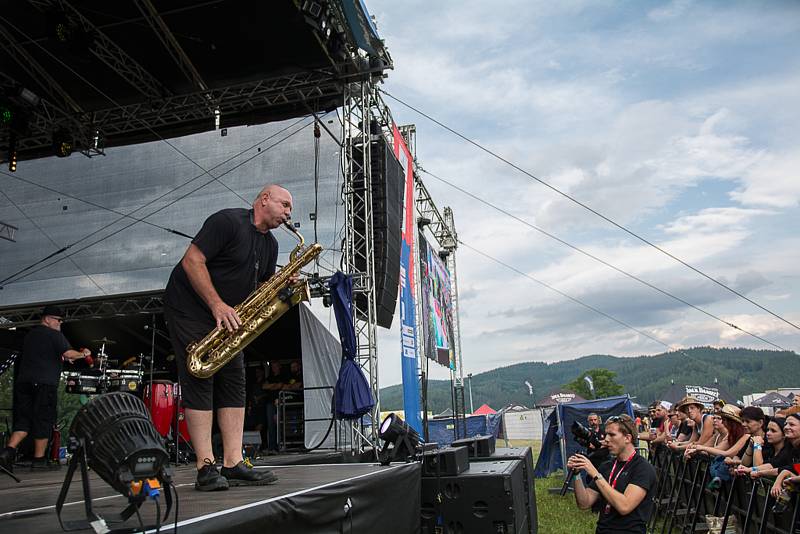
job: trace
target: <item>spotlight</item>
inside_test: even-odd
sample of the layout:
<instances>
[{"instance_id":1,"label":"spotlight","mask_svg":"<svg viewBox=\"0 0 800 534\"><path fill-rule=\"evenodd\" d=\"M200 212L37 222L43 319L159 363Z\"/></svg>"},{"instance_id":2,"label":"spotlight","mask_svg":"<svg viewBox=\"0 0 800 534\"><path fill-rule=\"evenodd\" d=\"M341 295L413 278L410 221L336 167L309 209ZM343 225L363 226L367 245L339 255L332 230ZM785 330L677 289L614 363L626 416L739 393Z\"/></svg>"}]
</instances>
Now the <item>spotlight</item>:
<instances>
[{"instance_id":1,"label":"spotlight","mask_svg":"<svg viewBox=\"0 0 800 534\"><path fill-rule=\"evenodd\" d=\"M9 139L8 156L8 167L10 172L15 172L17 168L17 145L16 136L12 133Z\"/></svg>"},{"instance_id":2,"label":"spotlight","mask_svg":"<svg viewBox=\"0 0 800 534\"><path fill-rule=\"evenodd\" d=\"M41 101L41 98L29 89L22 87L19 91L19 97L28 104L33 107L37 107Z\"/></svg>"},{"instance_id":3,"label":"spotlight","mask_svg":"<svg viewBox=\"0 0 800 534\"><path fill-rule=\"evenodd\" d=\"M395 413L391 413L382 421L379 431L379 438L385 442L379 453L380 460L383 465L387 465L394 460L403 460L408 461L415 455L420 444L419 434Z\"/></svg>"},{"instance_id":4,"label":"spotlight","mask_svg":"<svg viewBox=\"0 0 800 534\"><path fill-rule=\"evenodd\" d=\"M91 506L92 500L88 483L88 467L104 481L128 499L129 503L120 516L124 521L135 514L146 499L154 500L159 510L158 500L164 491L167 506L164 521L168 517L172 502L172 493L167 487L171 482L171 471L168 466L168 455L141 399L126 393L114 392L92 398L77 414L70 428L69 448L73 455L56 505L57 514L63 530L71 530L91 528L99 522L105 525L104 520L94 513ZM62 521L61 513L73 476L80 466L86 509L87 520ZM159 529L161 518L158 513L157 517Z\"/></svg>"},{"instance_id":5,"label":"spotlight","mask_svg":"<svg viewBox=\"0 0 800 534\"><path fill-rule=\"evenodd\" d=\"M57 157L68 157L73 152L73 143L68 131L64 129L58 129L53 135L53 148L54 152Z\"/></svg>"},{"instance_id":6,"label":"spotlight","mask_svg":"<svg viewBox=\"0 0 800 534\"><path fill-rule=\"evenodd\" d=\"M0 104L0 124L6 125L10 125L13 120L14 114L11 108L4 104Z\"/></svg>"}]
</instances>

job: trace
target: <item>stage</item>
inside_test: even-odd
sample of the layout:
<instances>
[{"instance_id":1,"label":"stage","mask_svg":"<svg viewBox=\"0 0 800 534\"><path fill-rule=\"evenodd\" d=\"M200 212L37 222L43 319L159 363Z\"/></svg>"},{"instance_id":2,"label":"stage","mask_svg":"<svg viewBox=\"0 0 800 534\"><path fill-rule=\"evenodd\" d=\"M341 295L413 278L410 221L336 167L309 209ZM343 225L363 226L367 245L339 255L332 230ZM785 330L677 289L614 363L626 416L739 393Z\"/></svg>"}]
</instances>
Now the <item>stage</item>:
<instances>
[{"instance_id":1,"label":"stage","mask_svg":"<svg viewBox=\"0 0 800 534\"><path fill-rule=\"evenodd\" d=\"M174 479L179 497L178 531L197 533L208 532L235 532L239 534L269 531L285 533L349 533L376 532L405 534L419 532L421 473L420 464L395 464L384 467L374 464L332 463L312 465L280 465L260 466L256 469L272 469L279 478L277 484L260 487L233 487L226 491L206 493L193 490L195 471L190 465L176 468ZM17 468L16 473L24 482L18 485L9 477L0 477L0 522L3 532L52 533L61 531L54 507L67 468L30 472L24 468ZM104 517L110 517L123 509L127 501L96 476L90 473L94 511ZM80 480L74 480L70 489L62 515L65 520L85 518ZM148 502L140 508L146 525L154 524L155 506ZM139 526L135 517L124 523L109 524L110 528ZM173 531L175 517L171 515L161 532Z\"/></svg>"}]
</instances>

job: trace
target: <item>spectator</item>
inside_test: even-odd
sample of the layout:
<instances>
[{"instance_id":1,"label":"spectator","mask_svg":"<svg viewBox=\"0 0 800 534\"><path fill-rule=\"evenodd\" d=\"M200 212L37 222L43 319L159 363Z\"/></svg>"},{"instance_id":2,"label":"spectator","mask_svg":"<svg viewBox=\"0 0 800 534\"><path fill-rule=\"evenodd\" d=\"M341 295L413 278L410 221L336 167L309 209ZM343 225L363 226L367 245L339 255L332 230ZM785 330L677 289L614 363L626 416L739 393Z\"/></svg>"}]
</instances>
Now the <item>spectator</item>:
<instances>
[{"instance_id":1,"label":"spectator","mask_svg":"<svg viewBox=\"0 0 800 534\"><path fill-rule=\"evenodd\" d=\"M678 442L688 442L692 436L693 430L693 421L689 420L688 415L685 411L677 410L676 408L676 414L679 424L676 440Z\"/></svg>"},{"instance_id":2,"label":"spectator","mask_svg":"<svg viewBox=\"0 0 800 534\"><path fill-rule=\"evenodd\" d=\"M670 410L668 417L669 419L670 441L675 440L678 438L681 422L679 418L678 413L674 410Z\"/></svg>"},{"instance_id":3,"label":"spectator","mask_svg":"<svg viewBox=\"0 0 800 534\"><path fill-rule=\"evenodd\" d=\"M800 414L791 414L786 419L784 425L784 433L786 438L783 447L778 454L774 456L771 462L763 464L757 468L757 476L778 476L784 470L788 470L793 471L793 465L800 462Z\"/></svg>"},{"instance_id":4,"label":"spectator","mask_svg":"<svg viewBox=\"0 0 800 534\"><path fill-rule=\"evenodd\" d=\"M688 396L680 400L676 407L677 410L685 412L690 420L694 422L694 429L691 437L688 442L673 442L668 445L674 450L684 450L689 444L706 445L712 443L713 431L713 426L711 423L711 415L703 413L705 406L694 397Z\"/></svg>"},{"instance_id":5,"label":"spectator","mask_svg":"<svg viewBox=\"0 0 800 534\"><path fill-rule=\"evenodd\" d=\"M639 439L650 442L651 446L667 442L669 433L669 424L668 413L673 404L666 401L657 401L653 414L654 416L651 423L651 427L649 432L643 432L638 435Z\"/></svg>"},{"instance_id":6,"label":"spectator","mask_svg":"<svg viewBox=\"0 0 800 534\"><path fill-rule=\"evenodd\" d=\"M751 477L756 478L762 474L759 470L766 470L767 464L771 469L771 464L776 457L782 463L783 453L784 449L789 450L785 441L784 429L785 419L781 418L774 418L768 422L766 433L766 443L759 443L763 440L753 437L752 457L748 457L746 453L741 466L736 470L740 474L750 474Z\"/></svg>"},{"instance_id":7,"label":"spectator","mask_svg":"<svg viewBox=\"0 0 800 534\"><path fill-rule=\"evenodd\" d=\"M713 410L712 410L714 414L716 414L720 413L723 407L725 406L725 402L721 399L715 399L712 404Z\"/></svg>"},{"instance_id":8,"label":"spectator","mask_svg":"<svg viewBox=\"0 0 800 534\"><path fill-rule=\"evenodd\" d=\"M726 437L720 443L719 447L713 447L706 445L690 445L685 454L689 457L698 452L714 455L714 459L709 467L712 479L708 485L708 489L718 489L722 481L731 479L730 469L724 462L725 458L730 458L742 455L750 438L742 421L739 408L730 404L724 406L719 413L726 432Z\"/></svg>"},{"instance_id":9,"label":"spectator","mask_svg":"<svg viewBox=\"0 0 800 534\"><path fill-rule=\"evenodd\" d=\"M744 426L751 439L742 455L739 455L738 462L733 459L725 462L729 465L735 465L742 464L746 466L752 466L754 453L757 451L761 452L763 447L766 433L767 421L766 414L759 408L750 406L742 409L741 416Z\"/></svg>"}]
</instances>

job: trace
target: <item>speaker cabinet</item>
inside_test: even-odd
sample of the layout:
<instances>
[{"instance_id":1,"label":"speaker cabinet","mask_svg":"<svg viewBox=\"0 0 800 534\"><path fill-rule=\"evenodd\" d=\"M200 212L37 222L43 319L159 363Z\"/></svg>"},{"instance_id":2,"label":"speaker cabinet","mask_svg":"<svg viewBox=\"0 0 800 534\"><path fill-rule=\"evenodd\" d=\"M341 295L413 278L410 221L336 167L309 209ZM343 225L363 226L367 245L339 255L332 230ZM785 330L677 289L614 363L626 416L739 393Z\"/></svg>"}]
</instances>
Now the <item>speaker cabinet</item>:
<instances>
[{"instance_id":1,"label":"speaker cabinet","mask_svg":"<svg viewBox=\"0 0 800 534\"><path fill-rule=\"evenodd\" d=\"M376 136L370 146L370 158L373 225L373 242L375 262L376 317L378 326L390 329L396 306L399 288L400 258L402 234L401 236L404 195L404 171L383 136ZM363 174L355 176L354 186L358 190L365 187ZM357 233L364 233L364 221L356 217L355 228ZM357 295L355 302L362 312L366 307L366 299ZM354 157L360 158L361 151L354 148ZM357 260L355 265L362 270L367 269L365 264L359 265Z\"/></svg>"},{"instance_id":2,"label":"speaker cabinet","mask_svg":"<svg viewBox=\"0 0 800 534\"><path fill-rule=\"evenodd\" d=\"M460 475L422 479L421 534L517 534L533 532L530 525L523 478L523 464L521 460L486 461L470 465L470 469Z\"/></svg>"},{"instance_id":3,"label":"speaker cabinet","mask_svg":"<svg viewBox=\"0 0 800 534\"><path fill-rule=\"evenodd\" d=\"M536 534L538 527L538 515L536 502L535 483L533 475L534 464L533 463L532 451L530 447L523 447L519 448L497 448L490 457L472 458L471 461L474 464L478 462L519 459L523 465L523 480L526 493L526 507L529 513L529 519L528 523L531 527L528 532L531 534Z\"/></svg>"},{"instance_id":4,"label":"speaker cabinet","mask_svg":"<svg viewBox=\"0 0 800 534\"><path fill-rule=\"evenodd\" d=\"M467 447L446 447L441 449L425 452L423 455L423 477L449 476L457 475L469 469L469 457Z\"/></svg>"}]
</instances>

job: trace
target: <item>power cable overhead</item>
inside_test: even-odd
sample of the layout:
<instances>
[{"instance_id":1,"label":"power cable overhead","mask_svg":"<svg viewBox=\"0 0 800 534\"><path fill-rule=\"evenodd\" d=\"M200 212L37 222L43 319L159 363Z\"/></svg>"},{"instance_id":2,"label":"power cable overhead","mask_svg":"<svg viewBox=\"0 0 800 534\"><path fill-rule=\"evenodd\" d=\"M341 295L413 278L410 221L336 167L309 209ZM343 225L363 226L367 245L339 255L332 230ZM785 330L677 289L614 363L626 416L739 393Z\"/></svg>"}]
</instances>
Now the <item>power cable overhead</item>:
<instances>
[{"instance_id":1,"label":"power cable overhead","mask_svg":"<svg viewBox=\"0 0 800 534\"><path fill-rule=\"evenodd\" d=\"M722 318L704 309L655 285L604 260L525 220L454 184L417 165L417 170L451 187L477 201L499 212L548 237L620 273L672 299L696 310L717 321L729 327L751 336L782 351L788 350L760 336Z\"/></svg>"},{"instance_id":2,"label":"power cable overhead","mask_svg":"<svg viewBox=\"0 0 800 534\"><path fill-rule=\"evenodd\" d=\"M569 300L617 323L665 347L670 351L678 351L685 355L684 351L677 349L657 338L597 308L590 305L585 302L562 291L520 270L515 267L480 250L459 239L458 243L489 260L556 293Z\"/></svg>"},{"instance_id":3,"label":"power cable overhead","mask_svg":"<svg viewBox=\"0 0 800 534\"><path fill-rule=\"evenodd\" d=\"M380 87L378 90L390 98L441 127L465 141L546 187L604 220L631 236L667 256L724 289L741 298L765 312L800 331L800 326L792 322L741 293L678 257L644 237L631 230L576 198L545 181L488 148L471 139L426 113L389 93Z\"/></svg>"}]
</instances>

